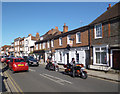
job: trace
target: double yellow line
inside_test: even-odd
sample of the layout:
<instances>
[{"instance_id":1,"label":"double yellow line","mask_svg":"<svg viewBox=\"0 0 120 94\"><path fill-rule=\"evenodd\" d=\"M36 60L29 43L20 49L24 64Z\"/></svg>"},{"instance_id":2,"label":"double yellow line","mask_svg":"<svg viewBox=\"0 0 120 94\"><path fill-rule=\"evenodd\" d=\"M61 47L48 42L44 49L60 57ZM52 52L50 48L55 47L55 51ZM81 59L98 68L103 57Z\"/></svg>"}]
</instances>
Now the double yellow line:
<instances>
[{"instance_id":1,"label":"double yellow line","mask_svg":"<svg viewBox=\"0 0 120 94\"><path fill-rule=\"evenodd\" d=\"M11 76L8 72L4 72L5 74L8 78L8 79L14 88L17 93L20 94L24 94L20 87L18 85Z\"/></svg>"}]
</instances>

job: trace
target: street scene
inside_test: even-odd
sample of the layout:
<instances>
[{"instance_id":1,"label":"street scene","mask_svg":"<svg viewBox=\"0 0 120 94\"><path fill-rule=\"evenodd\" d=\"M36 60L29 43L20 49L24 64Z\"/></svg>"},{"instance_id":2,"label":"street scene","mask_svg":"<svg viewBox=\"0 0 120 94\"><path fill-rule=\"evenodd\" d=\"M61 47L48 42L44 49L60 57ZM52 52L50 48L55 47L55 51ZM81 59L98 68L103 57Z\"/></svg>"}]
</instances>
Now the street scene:
<instances>
[{"instance_id":1,"label":"street scene","mask_svg":"<svg viewBox=\"0 0 120 94\"><path fill-rule=\"evenodd\" d=\"M120 31L120 14L119 10L120 6L120 2L78 2L80 3L74 2L18 2L2 2L2 20L3 24L2 37L2 41L0 45L0 93L11 93L9 94L17 93L21 94L28 93L53 92L58 93L58 92L62 93L69 92L75 93L79 92L103 92L108 93L119 94L120 88ZM64 15L61 14L62 11Z\"/></svg>"}]
</instances>

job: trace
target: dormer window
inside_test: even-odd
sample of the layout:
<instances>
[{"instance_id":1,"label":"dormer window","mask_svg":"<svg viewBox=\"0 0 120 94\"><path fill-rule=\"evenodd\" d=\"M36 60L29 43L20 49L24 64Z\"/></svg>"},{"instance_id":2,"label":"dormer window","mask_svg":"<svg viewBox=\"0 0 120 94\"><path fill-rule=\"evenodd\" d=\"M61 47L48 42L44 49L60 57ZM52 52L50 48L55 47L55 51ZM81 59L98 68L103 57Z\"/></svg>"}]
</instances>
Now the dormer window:
<instances>
[{"instance_id":1,"label":"dormer window","mask_svg":"<svg viewBox=\"0 0 120 94\"><path fill-rule=\"evenodd\" d=\"M94 27L95 33L95 39L102 38L102 24L99 24L95 25L95 29Z\"/></svg>"}]
</instances>

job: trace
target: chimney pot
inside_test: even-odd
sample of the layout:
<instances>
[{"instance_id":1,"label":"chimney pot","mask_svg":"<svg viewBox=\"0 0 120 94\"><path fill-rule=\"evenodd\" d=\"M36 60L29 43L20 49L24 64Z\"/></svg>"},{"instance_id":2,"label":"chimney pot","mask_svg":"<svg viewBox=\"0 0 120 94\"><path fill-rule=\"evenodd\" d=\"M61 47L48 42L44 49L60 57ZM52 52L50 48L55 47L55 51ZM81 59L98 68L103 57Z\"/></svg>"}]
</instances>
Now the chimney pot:
<instances>
[{"instance_id":1,"label":"chimney pot","mask_svg":"<svg viewBox=\"0 0 120 94\"><path fill-rule=\"evenodd\" d=\"M63 28L63 33L68 32L68 26L66 26L65 22Z\"/></svg>"},{"instance_id":2,"label":"chimney pot","mask_svg":"<svg viewBox=\"0 0 120 94\"><path fill-rule=\"evenodd\" d=\"M56 29L58 30L58 27L56 25L55 28Z\"/></svg>"},{"instance_id":3,"label":"chimney pot","mask_svg":"<svg viewBox=\"0 0 120 94\"><path fill-rule=\"evenodd\" d=\"M111 7L111 4L109 4L109 7L108 5L107 9L108 11Z\"/></svg>"}]
</instances>

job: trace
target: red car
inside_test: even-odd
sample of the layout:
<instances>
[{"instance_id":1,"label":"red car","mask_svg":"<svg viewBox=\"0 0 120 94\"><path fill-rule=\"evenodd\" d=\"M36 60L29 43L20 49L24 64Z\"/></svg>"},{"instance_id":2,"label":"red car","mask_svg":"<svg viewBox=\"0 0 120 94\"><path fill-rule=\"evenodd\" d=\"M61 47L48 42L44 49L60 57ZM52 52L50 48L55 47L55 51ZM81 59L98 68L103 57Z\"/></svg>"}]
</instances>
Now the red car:
<instances>
[{"instance_id":1,"label":"red car","mask_svg":"<svg viewBox=\"0 0 120 94\"><path fill-rule=\"evenodd\" d=\"M13 72L20 71L28 71L29 68L27 63L25 62L23 58L11 58L9 63L9 67L12 71L13 69Z\"/></svg>"},{"instance_id":2,"label":"red car","mask_svg":"<svg viewBox=\"0 0 120 94\"><path fill-rule=\"evenodd\" d=\"M6 56L1 56L1 63L4 63L5 61Z\"/></svg>"}]
</instances>

